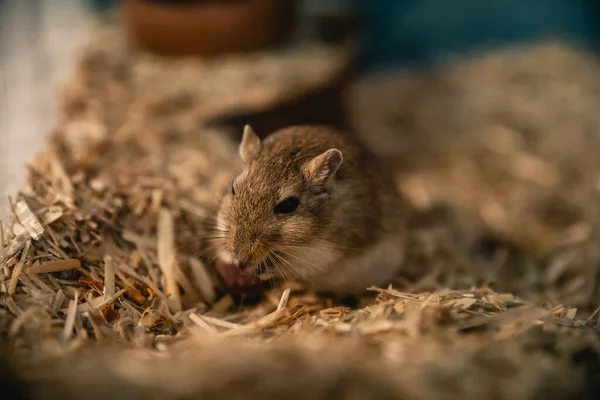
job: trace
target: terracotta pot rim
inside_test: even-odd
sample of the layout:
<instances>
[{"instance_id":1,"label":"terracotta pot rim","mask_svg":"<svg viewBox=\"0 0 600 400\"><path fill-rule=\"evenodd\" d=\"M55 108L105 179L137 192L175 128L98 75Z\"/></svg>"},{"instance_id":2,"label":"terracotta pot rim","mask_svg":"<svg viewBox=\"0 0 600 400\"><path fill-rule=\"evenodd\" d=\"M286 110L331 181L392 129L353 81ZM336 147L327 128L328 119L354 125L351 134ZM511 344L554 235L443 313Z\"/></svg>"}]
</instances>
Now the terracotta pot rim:
<instances>
[{"instance_id":1,"label":"terracotta pot rim","mask_svg":"<svg viewBox=\"0 0 600 400\"><path fill-rule=\"evenodd\" d=\"M185 6L173 6L153 3L147 0L124 0L124 6L128 13L129 19L145 26L163 26L169 29L177 30L185 26L189 26L195 30L219 30L223 28L230 28L241 25L249 27L253 24L260 24L255 29L264 29L263 24L268 21L274 21L283 9L289 6L296 0L237 0L230 4L211 3ZM131 12L139 13L140 17L130 14Z\"/></svg>"},{"instance_id":2,"label":"terracotta pot rim","mask_svg":"<svg viewBox=\"0 0 600 400\"><path fill-rule=\"evenodd\" d=\"M146 0L124 0L123 4L127 26L133 40L143 47L150 48L163 53L191 53L208 55L213 54L252 51L275 42L291 28L287 22L297 0L239 0L221 4L212 2L192 5L177 5L159 4Z\"/></svg>"},{"instance_id":3,"label":"terracotta pot rim","mask_svg":"<svg viewBox=\"0 0 600 400\"><path fill-rule=\"evenodd\" d=\"M249 9L254 9L260 5L264 7L266 5L270 5L270 7L283 5L296 0L233 0L229 2L222 3L216 2L212 2L189 4L169 4L157 3L147 0L124 0L124 2L137 7L143 7L146 12L157 12L173 14L188 15L191 13L203 13L207 14L212 13L237 13Z\"/></svg>"}]
</instances>

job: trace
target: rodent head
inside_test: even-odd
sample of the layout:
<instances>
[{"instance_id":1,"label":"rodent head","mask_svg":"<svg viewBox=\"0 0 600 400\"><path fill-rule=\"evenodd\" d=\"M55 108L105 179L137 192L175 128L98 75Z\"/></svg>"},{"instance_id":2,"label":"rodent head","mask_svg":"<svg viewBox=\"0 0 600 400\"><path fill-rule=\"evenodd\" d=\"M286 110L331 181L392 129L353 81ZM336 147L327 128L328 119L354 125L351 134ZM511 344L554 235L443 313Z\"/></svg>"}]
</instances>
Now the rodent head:
<instances>
[{"instance_id":1,"label":"rodent head","mask_svg":"<svg viewBox=\"0 0 600 400\"><path fill-rule=\"evenodd\" d=\"M282 134L262 142L250 127L246 125L239 149L239 153L243 162L243 172L233 179L231 187L223 196L218 214L217 224L219 247L224 250L222 256L245 267L257 268L259 273L266 272L270 275L289 275L280 271L287 268L293 260L286 256L309 246L314 241L322 237L333 214L333 196L336 174L343 161L342 152L338 149L303 143L302 135L288 135Z\"/></svg>"}]
</instances>

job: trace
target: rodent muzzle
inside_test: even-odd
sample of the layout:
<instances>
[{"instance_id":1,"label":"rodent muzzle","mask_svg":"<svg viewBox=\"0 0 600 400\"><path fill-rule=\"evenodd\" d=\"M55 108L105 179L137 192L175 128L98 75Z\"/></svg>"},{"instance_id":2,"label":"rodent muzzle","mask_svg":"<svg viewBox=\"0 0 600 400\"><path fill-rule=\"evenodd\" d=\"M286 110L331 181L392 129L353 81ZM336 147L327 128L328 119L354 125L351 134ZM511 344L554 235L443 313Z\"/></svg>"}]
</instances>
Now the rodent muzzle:
<instances>
[{"instance_id":1,"label":"rodent muzzle","mask_svg":"<svg viewBox=\"0 0 600 400\"><path fill-rule=\"evenodd\" d=\"M258 235L254 234L242 235L235 237L233 245L233 256L238 261L241 268L258 264L262 261L261 250L262 246L258 239Z\"/></svg>"}]
</instances>

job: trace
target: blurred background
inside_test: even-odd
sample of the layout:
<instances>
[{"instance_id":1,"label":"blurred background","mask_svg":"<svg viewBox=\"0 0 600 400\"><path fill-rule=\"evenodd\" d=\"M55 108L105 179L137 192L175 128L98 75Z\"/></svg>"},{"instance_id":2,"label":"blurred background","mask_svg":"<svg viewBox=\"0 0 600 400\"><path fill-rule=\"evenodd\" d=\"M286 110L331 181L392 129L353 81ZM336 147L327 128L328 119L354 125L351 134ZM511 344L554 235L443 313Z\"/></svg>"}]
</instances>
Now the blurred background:
<instances>
[{"instance_id":1,"label":"blurred background","mask_svg":"<svg viewBox=\"0 0 600 400\"><path fill-rule=\"evenodd\" d=\"M381 364L403 372L416 365L402 343L414 348L418 323L429 336L432 321L469 328L466 316L492 315L490 309L514 311L522 295L548 307L563 327L592 328L600 301L600 71L596 50L600 42L600 1L589 0L0 0L0 221L11 215L9 200L21 187L30 208L50 232L16 260L18 251L40 232L21 207L20 224L2 224L14 232L0 277L4 292L22 278L23 286L14 296L0 296L0 310L15 314L14 324L0 313L0 331L29 340L26 324L49 339L50 326L66 336L75 329L79 337L118 337L138 343L131 327L159 327L162 347L165 332L177 331L175 320L152 316L157 286L176 297L158 303L156 310L167 310L168 300L183 300L172 309L187 310L215 297L214 282L197 259L204 230L195 229L191 216L209 216L219 195L230 188L242 127L249 123L260 136L293 124L326 124L344 128L389 162L410 211L401 287L430 292L437 288L472 288L484 285L509 295L439 295L465 314L426 312L421 319L401 296L393 311L411 317L397 329L410 341L393 341L381 350L393 355ZM523 381L550 392L540 380L553 381L557 374L542 365L557 348L576 348L577 354L559 365L591 365L588 381L597 383L598 359L588 347L547 345L553 328L536 324L542 336L523 336L522 347L507 347L507 354L524 356L521 376L487 366L522 365L493 361L500 348L480 340L481 328L472 329L480 345L491 350L493 357L463 357L465 345L447 347L457 333L440 337L452 358L427 388L461 394L438 382L450 382L466 389L472 382L447 377L495 374L512 380L507 389L514 399L517 388L534 394ZM77 304L96 307L101 280L111 266L129 266L142 286L121 280L128 292L119 301L103 299L98 332L92 319L79 314ZM48 259L63 260L72 257L90 272L85 280L74 271L56 271L62 279L39 283L22 267ZM320 312L329 327L332 318L347 325L368 322L328 308L333 304L299 294L303 312ZM384 340L395 315L386 299L373 314L375 330L362 330L371 350L374 337ZM67 361L65 384L98 384L98 393L113 393L114 363L109 357L110 379L99 379L96 367L87 363L92 378L79 380ZM507 329L486 329L496 343L529 329L529 325L506 323ZM244 324L277 306L278 294L232 322ZM237 311L237 304L227 295L205 310ZM27 166L41 150L41 166L26 183ZM437 345L424 347L426 364L439 361ZM274 324L272 332L292 332L306 321L302 315L289 329ZM544 357L533 356L530 339L543 344ZM175 256L194 280L178 277ZM213 364L201 362L187 373L209 371ZM249 362L252 371L258 366L275 378L267 364ZM587 320L573 306L596 311ZM51 378L43 390L61 387ZM438 302L429 293L422 304ZM181 396L182 384L169 385ZM464 369L469 359L479 369ZM558 369L565 380L579 381ZM408 376L417 385L430 382ZM147 385L155 398L156 382ZM131 294L141 302L123 300ZM320 374L327 380L339 375Z\"/></svg>"},{"instance_id":2,"label":"blurred background","mask_svg":"<svg viewBox=\"0 0 600 400\"><path fill-rule=\"evenodd\" d=\"M275 59L296 51L301 59L304 40L332 53L342 45L353 50L322 58L337 68L319 82L318 75L324 75L323 67L305 68L295 76L299 83L288 77L274 91L289 92L286 96L273 96L254 108L231 103L211 116L209 125L226 125L236 128L250 121L261 133L292 123L326 123L345 126L350 124L342 94L350 83L362 77L411 69L426 69L453 62L474 52L519 45L554 38L594 51L600 39L599 2L591 0L396 0L143 0L118 1L38 0L32 1L0 0L0 192L2 212L6 210L6 197L17 190L24 178L24 166L41 147L42 139L55 123L57 86L66 79L78 48L94 23L118 11L131 43L141 49L167 56L225 57L229 53L277 50L272 54ZM303 90L290 91L285 82L293 86ZM295 64L281 64L292 71Z\"/></svg>"}]
</instances>

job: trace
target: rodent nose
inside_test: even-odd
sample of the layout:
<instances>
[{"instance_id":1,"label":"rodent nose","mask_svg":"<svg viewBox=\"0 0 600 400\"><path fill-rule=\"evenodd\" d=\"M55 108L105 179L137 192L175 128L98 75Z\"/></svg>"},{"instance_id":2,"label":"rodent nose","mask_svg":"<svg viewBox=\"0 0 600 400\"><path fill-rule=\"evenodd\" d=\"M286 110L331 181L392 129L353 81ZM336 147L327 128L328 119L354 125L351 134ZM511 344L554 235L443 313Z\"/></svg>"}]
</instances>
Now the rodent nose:
<instances>
[{"instance_id":1,"label":"rodent nose","mask_svg":"<svg viewBox=\"0 0 600 400\"><path fill-rule=\"evenodd\" d=\"M259 233L249 233L251 234L237 236L234 241L233 252L236 258L242 262L246 261L251 258L256 241L259 237Z\"/></svg>"}]
</instances>

